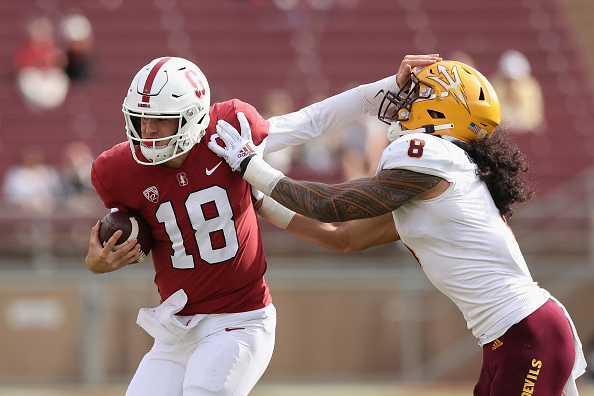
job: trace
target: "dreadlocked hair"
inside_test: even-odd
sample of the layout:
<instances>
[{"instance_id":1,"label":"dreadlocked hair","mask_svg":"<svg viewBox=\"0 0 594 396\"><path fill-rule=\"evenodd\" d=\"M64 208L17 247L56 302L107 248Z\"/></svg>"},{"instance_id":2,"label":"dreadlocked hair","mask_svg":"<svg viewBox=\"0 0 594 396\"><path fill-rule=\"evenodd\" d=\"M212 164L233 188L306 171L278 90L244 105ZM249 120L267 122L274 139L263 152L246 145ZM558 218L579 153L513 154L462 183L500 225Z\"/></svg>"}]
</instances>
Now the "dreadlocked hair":
<instances>
[{"instance_id":1,"label":"dreadlocked hair","mask_svg":"<svg viewBox=\"0 0 594 396\"><path fill-rule=\"evenodd\" d=\"M525 202L534 196L534 189L527 184L524 175L528 168L528 164L526 159L512 139L510 131L498 129L488 138L478 139L469 143L459 141L455 143L466 151L471 160L478 166L477 175L485 182L497 208L503 216L509 217L513 216L512 204Z\"/></svg>"}]
</instances>

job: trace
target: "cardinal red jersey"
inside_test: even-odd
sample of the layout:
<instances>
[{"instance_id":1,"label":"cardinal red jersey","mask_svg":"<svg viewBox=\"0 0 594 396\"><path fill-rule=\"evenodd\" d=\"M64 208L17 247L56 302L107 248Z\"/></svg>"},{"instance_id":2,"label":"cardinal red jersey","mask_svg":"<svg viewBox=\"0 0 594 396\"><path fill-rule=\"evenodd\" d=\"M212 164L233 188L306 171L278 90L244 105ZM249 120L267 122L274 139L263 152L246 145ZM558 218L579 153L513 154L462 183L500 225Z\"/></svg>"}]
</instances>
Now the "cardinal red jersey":
<instances>
[{"instance_id":1,"label":"cardinal red jersey","mask_svg":"<svg viewBox=\"0 0 594 396\"><path fill-rule=\"evenodd\" d=\"M188 297L188 302L180 314L244 312L267 306L272 301L264 277L267 266L256 214L252 204L250 186L219 157L206 147L219 119L224 119L240 131L236 113L243 111L250 122L254 144L258 144L268 135L269 125L250 105L237 100L214 104L210 110L210 123L203 138L192 148L180 169L138 164L133 158L128 142L121 143L100 155L93 164L91 181L106 207L138 211L149 223L155 241L151 251L156 273L155 280L162 302L179 289L184 289ZM141 155L139 147L135 146L137 155Z\"/></svg>"}]
</instances>

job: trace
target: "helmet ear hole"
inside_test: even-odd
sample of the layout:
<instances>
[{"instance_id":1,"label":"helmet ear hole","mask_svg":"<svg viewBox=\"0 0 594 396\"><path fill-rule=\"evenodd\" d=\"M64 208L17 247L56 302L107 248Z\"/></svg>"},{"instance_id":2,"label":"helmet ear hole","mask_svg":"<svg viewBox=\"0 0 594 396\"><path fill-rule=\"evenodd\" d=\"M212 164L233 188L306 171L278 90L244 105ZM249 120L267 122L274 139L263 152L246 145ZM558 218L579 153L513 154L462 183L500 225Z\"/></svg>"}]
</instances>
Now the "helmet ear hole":
<instances>
[{"instance_id":1,"label":"helmet ear hole","mask_svg":"<svg viewBox=\"0 0 594 396\"><path fill-rule=\"evenodd\" d=\"M444 119L446 118L444 114L441 112L434 110L427 110L427 113L434 119Z\"/></svg>"}]
</instances>

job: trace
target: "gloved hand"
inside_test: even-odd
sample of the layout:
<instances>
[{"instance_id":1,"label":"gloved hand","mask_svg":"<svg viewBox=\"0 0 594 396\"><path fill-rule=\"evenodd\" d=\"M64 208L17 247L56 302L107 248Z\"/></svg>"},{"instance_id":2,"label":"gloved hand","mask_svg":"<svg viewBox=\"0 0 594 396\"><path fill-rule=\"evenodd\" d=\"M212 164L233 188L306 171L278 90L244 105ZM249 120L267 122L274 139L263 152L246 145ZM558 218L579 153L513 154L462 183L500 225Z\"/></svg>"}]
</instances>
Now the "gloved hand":
<instances>
[{"instance_id":1,"label":"gloved hand","mask_svg":"<svg viewBox=\"0 0 594 396\"><path fill-rule=\"evenodd\" d=\"M241 129L241 134L230 124L223 120L218 120L216 128L217 134L211 136L208 146L212 151L227 162L233 171L239 170L242 162L249 157L258 154L251 136L251 128L247 119L244 113L238 111L237 116ZM216 139L217 135L224 142L225 147L220 146Z\"/></svg>"},{"instance_id":2,"label":"gloved hand","mask_svg":"<svg viewBox=\"0 0 594 396\"><path fill-rule=\"evenodd\" d=\"M265 145L264 141L258 146L254 146L251 136L251 129L248 121L244 114L240 112L237 115L241 129L241 134L231 125L223 120L219 120L216 127L217 133L213 135L208 143L208 147L216 154L220 157L224 158L233 171L240 170L242 177L256 189L269 196L276 185L284 176L282 172L273 168L262 159L262 155ZM224 147L216 140L217 134L224 143Z\"/></svg>"}]
</instances>

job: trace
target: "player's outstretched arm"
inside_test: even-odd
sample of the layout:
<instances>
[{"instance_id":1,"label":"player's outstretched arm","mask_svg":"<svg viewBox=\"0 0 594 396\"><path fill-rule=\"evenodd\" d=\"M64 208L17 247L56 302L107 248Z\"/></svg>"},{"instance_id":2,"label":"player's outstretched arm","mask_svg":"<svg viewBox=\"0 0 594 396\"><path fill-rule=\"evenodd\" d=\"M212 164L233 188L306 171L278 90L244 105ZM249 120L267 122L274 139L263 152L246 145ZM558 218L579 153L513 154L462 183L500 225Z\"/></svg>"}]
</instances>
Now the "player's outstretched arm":
<instances>
[{"instance_id":1,"label":"player's outstretched arm","mask_svg":"<svg viewBox=\"0 0 594 396\"><path fill-rule=\"evenodd\" d=\"M397 241L399 237L391 214L372 218L339 223L325 223L298 214L282 206L268 196L265 196L254 205L259 215L278 227L286 230L303 240L340 253L344 253L363 250L372 247Z\"/></svg>"},{"instance_id":2,"label":"player's outstretched arm","mask_svg":"<svg viewBox=\"0 0 594 396\"><path fill-rule=\"evenodd\" d=\"M398 92L399 88L408 80L410 72L442 60L439 54L425 54L423 55L406 55L399 66L398 73L375 82L361 85L305 107L295 112L277 116L268 119L270 125L268 141L265 147L265 153L274 152L287 147L301 144L317 137L329 131L341 129L359 119L366 114L377 115L384 95L387 91Z\"/></svg>"},{"instance_id":3,"label":"player's outstretched arm","mask_svg":"<svg viewBox=\"0 0 594 396\"><path fill-rule=\"evenodd\" d=\"M394 242L400 239L395 227L395 224L391 213L382 216L366 219L356 220L347 222L327 223L322 222L297 214L293 218L287 227L286 230L303 240L340 253L345 253L364 250L372 247Z\"/></svg>"},{"instance_id":4,"label":"player's outstretched arm","mask_svg":"<svg viewBox=\"0 0 594 396\"><path fill-rule=\"evenodd\" d=\"M295 181L287 177L281 172L273 168L254 152L249 123L242 113L237 113L241 129L241 134L232 126L221 119L217 124L217 133L225 145L221 146L217 140L211 139L208 145L211 150L225 159L232 169L240 171L246 181L266 195L271 197L283 206L303 215L324 222L339 222L376 217L393 211L408 201L429 191L440 183L442 178L401 169L388 169L380 171L375 177L365 178L332 185L311 182Z\"/></svg>"},{"instance_id":5,"label":"player's outstretched arm","mask_svg":"<svg viewBox=\"0 0 594 396\"><path fill-rule=\"evenodd\" d=\"M323 222L341 222L362 219L366 219L389 214L407 202L427 192L439 184L441 178L400 169L381 170L375 177L364 178L332 185L320 183L293 180L287 177L280 178L271 191L270 196L282 205L298 213ZM243 177L251 184L252 177L247 171L248 177ZM260 167L261 163L256 161L253 166ZM257 178L252 180L257 183Z\"/></svg>"},{"instance_id":6,"label":"player's outstretched arm","mask_svg":"<svg viewBox=\"0 0 594 396\"><path fill-rule=\"evenodd\" d=\"M104 247L99 238L99 231L101 224L99 220L96 225L92 228L88 253L85 261L88 268L94 273L105 273L114 271L138 260L142 254L140 250L141 246L137 242L135 238L131 240L114 251L113 248L122 234L121 230L116 231Z\"/></svg>"}]
</instances>

